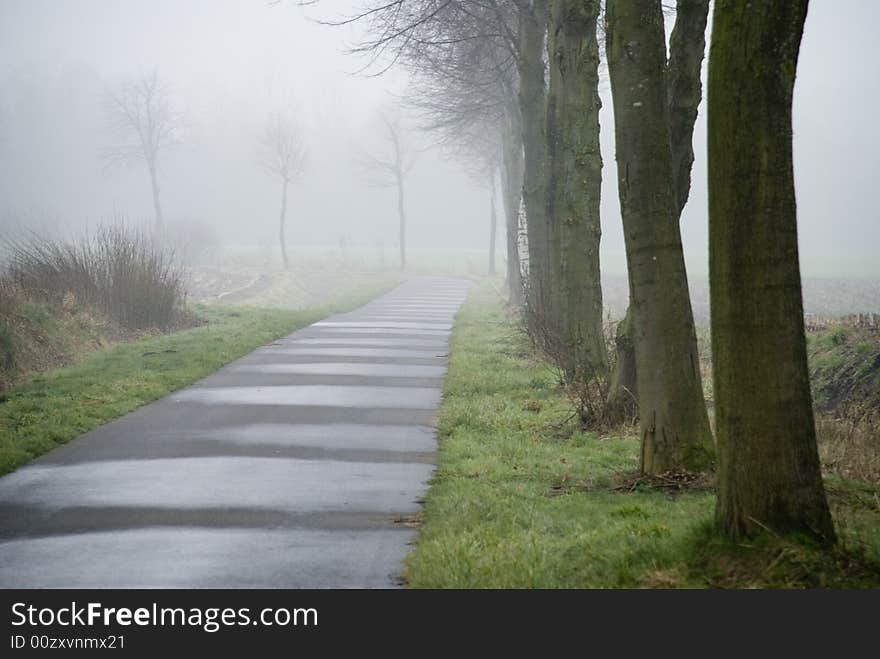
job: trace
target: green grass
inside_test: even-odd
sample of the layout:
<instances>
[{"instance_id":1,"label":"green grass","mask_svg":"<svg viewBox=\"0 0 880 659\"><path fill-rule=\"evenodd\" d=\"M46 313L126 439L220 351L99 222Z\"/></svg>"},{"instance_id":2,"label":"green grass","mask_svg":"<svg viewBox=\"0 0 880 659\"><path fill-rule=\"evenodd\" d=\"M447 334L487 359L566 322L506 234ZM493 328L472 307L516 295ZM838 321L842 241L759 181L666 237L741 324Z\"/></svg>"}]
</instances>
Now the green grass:
<instances>
[{"instance_id":1,"label":"green grass","mask_svg":"<svg viewBox=\"0 0 880 659\"><path fill-rule=\"evenodd\" d=\"M824 412L845 411L846 407L859 406L869 410L880 410L880 331L874 328L836 327L808 335L808 353L811 379L816 408Z\"/></svg>"},{"instance_id":2,"label":"green grass","mask_svg":"<svg viewBox=\"0 0 880 659\"><path fill-rule=\"evenodd\" d=\"M222 306L198 306L194 310L206 323L196 328L115 345L95 351L74 365L38 374L0 394L0 474L6 473L79 435L206 376L227 363L267 343L332 313L357 307L383 291L377 289L341 297L329 306L306 310L237 308Z\"/></svg>"},{"instance_id":3,"label":"green grass","mask_svg":"<svg viewBox=\"0 0 880 659\"><path fill-rule=\"evenodd\" d=\"M532 357L526 343L495 293L487 286L475 290L459 315L453 335L449 373L439 416L440 462L425 503L422 532L414 552L408 557L405 575L410 586L442 588L787 587L880 586L880 537L868 530L880 528L880 503L871 503L878 490L839 480L832 501L840 520L845 520L843 549L826 551L798 539L767 536L747 545L732 545L717 537L711 525L715 499L711 490L688 491L674 495L648 487L615 490L622 474L638 468L638 441L631 437L604 437L576 431L567 420L572 411L547 366Z\"/></svg>"}]
</instances>

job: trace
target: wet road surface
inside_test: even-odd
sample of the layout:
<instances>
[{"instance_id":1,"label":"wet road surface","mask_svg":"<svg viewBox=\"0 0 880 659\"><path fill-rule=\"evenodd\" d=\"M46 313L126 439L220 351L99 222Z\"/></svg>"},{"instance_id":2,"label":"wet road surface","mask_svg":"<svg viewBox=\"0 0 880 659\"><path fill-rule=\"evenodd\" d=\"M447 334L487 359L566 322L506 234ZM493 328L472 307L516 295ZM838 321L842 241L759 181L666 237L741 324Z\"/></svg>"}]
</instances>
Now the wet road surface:
<instances>
[{"instance_id":1,"label":"wet road surface","mask_svg":"<svg viewBox=\"0 0 880 659\"><path fill-rule=\"evenodd\" d=\"M205 587L391 587L399 584L402 562L416 533L409 521L417 513L433 469L436 441L433 423L440 400L452 321L469 288L467 280L419 277L357 310L325 319L234 362L205 379L70 442L0 480L0 587L192 588Z\"/></svg>"}]
</instances>

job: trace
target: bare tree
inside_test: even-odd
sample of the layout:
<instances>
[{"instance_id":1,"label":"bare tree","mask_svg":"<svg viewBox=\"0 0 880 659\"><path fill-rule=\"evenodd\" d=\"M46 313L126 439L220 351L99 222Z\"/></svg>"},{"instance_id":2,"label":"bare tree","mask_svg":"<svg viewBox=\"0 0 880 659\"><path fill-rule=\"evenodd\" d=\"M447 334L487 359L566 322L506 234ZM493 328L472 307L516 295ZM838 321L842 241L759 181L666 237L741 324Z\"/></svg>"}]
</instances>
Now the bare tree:
<instances>
[{"instance_id":1,"label":"bare tree","mask_svg":"<svg viewBox=\"0 0 880 659\"><path fill-rule=\"evenodd\" d=\"M120 164L131 165L141 161L146 163L150 177L155 214L155 231L160 234L164 229L164 219L161 206L158 176L160 168L160 159L168 149L179 143L180 116L171 109L169 92L155 70L123 83L116 88L108 90L105 105L109 127L113 143L104 149L103 154L106 169Z\"/></svg>"},{"instance_id":2,"label":"bare tree","mask_svg":"<svg viewBox=\"0 0 880 659\"><path fill-rule=\"evenodd\" d=\"M415 162L415 151L406 141L400 115L381 112L378 118L380 143L369 149L360 149L356 154L356 159L363 171L368 184L377 187L394 187L397 191L399 230L400 266L403 271L406 266L406 225L405 202L405 179Z\"/></svg>"},{"instance_id":3,"label":"bare tree","mask_svg":"<svg viewBox=\"0 0 880 659\"><path fill-rule=\"evenodd\" d=\"M288 189L291 182L297 179L304 171L307 158L307 152L300 128L292 118L275 112L268 118L260 139L260 150L258 163L267 173L280 179L282 186L282 193L279 226L279 240L284 268L289 269L289 261L286 249L285 234Z\"/></svg>"},{"instance_id":4,"label":"bare tree","mask_svg":"<svg viewBox=\"0 0 880 659\"><path fill-rule=\"evenodd\" d=\"M435 29L431 44L409 50L405 64L414 75L407 102L419 115L421 128L433 136L437 144L464 168L471 177L487 186L490 193L489 272L495 274L496 212L496 175L500 174L503 205L508 233L507 252L507 281L511 303L518 307L521 303L522 283L520 278L518 246L516 240L522 178L514 171L522 153L522 142L519 134L516 90L518 82L511 47L496 28L494 37L488 34L486 26L508 25L511 21L510 10L486 16L487 7L474 7L476 11L453 13Z\"/></svg>"},{"instance_id":5,"label":"bare tree","mask_svg":"<svg viewBox=\"0 0 880 659\"><path fill-rule=\"evenodd\" d=\"M362 10L346 19L328 23L336 26L357 22L366 24L366 37L352 51L369 56L368 66L381 73L397 63L409 69L415 79L407 103L420 111L423 128L435 132L441 145L472 152L477 145L466 143L488 127L501 135L501 178L507 235L507 281L511 303L517 307L522 305L523 285L518 241L524 165L523 135L524 125L521 120L518 64L521 59L518 31L518 14L528 0L394 0L387 2L370 0ZM541 224L536 218L532 226Z\"/></svg>"},{"instance_id":6,"label":"bare tree","mask_svg":"<svg viewBox=\"0 0 880 659\"><path fill-rule=\"evenodd\" d=\"M489 229L488 274L492 275L496 274L497 202L497 191L496 178L501 172L503 153L503 143L501 127L491 116L484 116L482 122L474 120L470 126L458 133L441 136L440 146L455 160L460 163L464 171L475 181L488 190L490 203Z\"/></svg>"}]
</instances>

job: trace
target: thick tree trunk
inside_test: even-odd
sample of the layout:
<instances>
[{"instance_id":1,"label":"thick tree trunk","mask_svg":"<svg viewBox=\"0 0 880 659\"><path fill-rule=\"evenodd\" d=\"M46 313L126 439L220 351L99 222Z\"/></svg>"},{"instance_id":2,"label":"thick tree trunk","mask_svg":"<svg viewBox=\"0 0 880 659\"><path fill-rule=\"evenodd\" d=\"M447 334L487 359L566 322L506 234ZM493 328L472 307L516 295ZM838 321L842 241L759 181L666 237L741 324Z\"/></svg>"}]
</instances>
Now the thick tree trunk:
<instances>
[{"instance_id":1,"label":"thick tree trunk","mask_svg":"<svg viewBox=\"0 0 880 659\"><path fill-rule=\"evenodd\" d=\"M708 119L711 312L713 360L719 463L716 518L723 532L735 540L767 529L808 533L830 543L835 537L820 473L806 356L793 175L791 107L796 67L808 0L744 4L731 0L716 0L709 74L709 110Z\"/></svg>"},{"instance_id":2,"label":"thick tree trunk","mask_svg":"<svg viewBox=\"0 0 880 659\"><path fill-rule=\"evenodd\" d=\"M524 153L523 198L526 212L526 227L528 246L527 312L533 321L540 322L548 315L547 264L547 241L545 159L545 84L544 67L545 37L547 25L547 0L533 0L531 8L521 8L518 12L518 35L519 41L518 64L520 85L519 97Z\"/></svg>"},{"instance_id":3,"label":"thick tree trunk","mask_svg":"<svg viewBox=\"0 0 880 659\"><path fill-rule=\"evenodd\" d=\"M624 228L631 296L632 332L635 348L642 453L641 468L644 473L657 473L676 468L703 469L711 465L713 446L703 395L694 325L678 221L677 198L674 183L667 97L665 32L660 0L609 0L607 7L607 49L614 107L619 194Z\"/></svg>"},{"instance_id":4,"label":"thick tree trunk","mask_svg":"<svg viewBox=\"0 0 880 659\"><path fill-rule=\"evenodd\" d=\"M282 186L282 197L279 228L279 239L284 270L289 269L289 262L286 247L285 231L286 215L287 201L288 181L283 179Z\"/></svg>"},{"instance_id":5,"label":"thick tree trunk","mask_svg":"<svg viewBox=\"0 0 880 659\"><path fill-rule=\"evenodd\" d=\"M154 228L157 235L161 235L164 231L164 219L161 207L157 168L153 162L149 162L148 165L151 183L155 217L155 221Z\"/></svg>"},{"instance_id":6,"label":"thick tree trunk","mask_svg":"<svg viewBox=\"0 0 880 659\"><path fill-rule=\"evenodd\" d=\"M399 239L400 261L400 268L403 272L406 267L406 222L404 200L404 180L402 174L398 174L397 179L398 203L399 225Z\"/></svg>"},{"instance_id":7,"label":"thick tree trunk","mask_svg":"<svg viewBox=\"0 0 880 659\"><path fill-rule=\"evenodd\" d=\"M599 218L602 162L600 148L598 77L599 52L596 34L599 0L551 0L549 33L550 77L547 99L547 159L546 166L548 242L548 297L554 299L547 310L553 350L569 381L590 381L597 376L603 376L607 365L607 356L603 333L603 314L599 253L601 231Z\"/></svg>"},{"instance_id":8,"label":"thick tree trunk","mask_svg":"<svg viewBox=\"0 0 880 659\"><path fill-rule=\"evenodd\" d=\"M512 110L506 120L502 137L503 151L503 160L501 172L502 190L502 198L505 216L506 248L506 273L509 304L515 308L520 308L523 304L523 286L520 266L519 237L519 216L522 194L523 162L523 151L520 131L516 121L517 112Z\"/></svg>"},{"instance_id":9,"label":"thick tree trunk","mask_svg":"<svg viewBox=\"0 0 880 659\"><path fill-rule=\"evenodd\" d=\"M705 36L710 0L678 0L676 4L676 18L670 41L667 86L674 182L676 189L676 200L679 219L689 196L693 159L693 132L699 105L702 97L701 68L705 50ZM619 325L616 340L616 354L615 369L612 379L612 407L618 410L623 420L632 418L637 397L637 384L634 341L631 332L632 326L629 310Z\"/></svg>"},{"instance_id":10,"label":"thick tree trunk","mask_svg":"<svg viewBox=\"0 0 880 659\"><path fill-rule=\"evenodd\" d=\"M490 197L490 225L489 254L488 275L494 275L496 271L496 241L497 225L496 204L495 167L493 166L490 171L489 181Z\"/></svg>"}]
</instances>

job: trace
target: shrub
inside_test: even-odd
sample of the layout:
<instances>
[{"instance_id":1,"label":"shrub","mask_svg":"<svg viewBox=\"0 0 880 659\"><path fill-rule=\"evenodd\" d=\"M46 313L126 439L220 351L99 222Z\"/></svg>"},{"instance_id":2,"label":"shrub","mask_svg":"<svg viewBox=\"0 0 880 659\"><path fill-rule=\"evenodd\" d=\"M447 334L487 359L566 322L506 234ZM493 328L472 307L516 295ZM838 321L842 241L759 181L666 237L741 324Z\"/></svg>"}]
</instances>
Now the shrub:
<instances>
[{"instance_id":1,"label":"shrub","mask_svg":"<svg viewBox=\"0 0 880 659\"><path fill-rule=\"evenodd\" d=\"M820 457L824 469L841 477L880 485L880 410L872 409L860 404L849 404L838 409L834 415L826 414L817 415L817 437Z\"/></svg>"},{"instance_id":2,"label":"shrub","mask_svg":"<svg viewBox=\"0 0 880 659\"><path fill-rule=\"evenodd\" d=\"M603 328L603 340L605 345L606 359L598 364L582 364L573 359L571 347L558 340L556 332L545 315L531 308L528 302L529 298L527 290L524 296L525 302L522 317L522 329L530 340L535 351L540 354L553 366L557 380L574 408L574 413L583 429L600 431L619 430L634 423L637 410L635 398L630 392L615 387L614 378L617 356L617 324L608 319Z\"/></svg>"},{"instance_id":3,"label":"shrub","mask_svg":"<svg viewBox=\"0 0 880 659\"><path fill-rule=\"evenodd\" d=\"M163 247L141 232L124 226L100 228L95 234L74 242L51 239L35 234L10 242L6 278L27 294L66 307L76 304L93 306L105 313L122 328L132 330L156 329L167 330L180 322L185 297L183 268L169 248Z\"/></svg>"}]
</instances>

